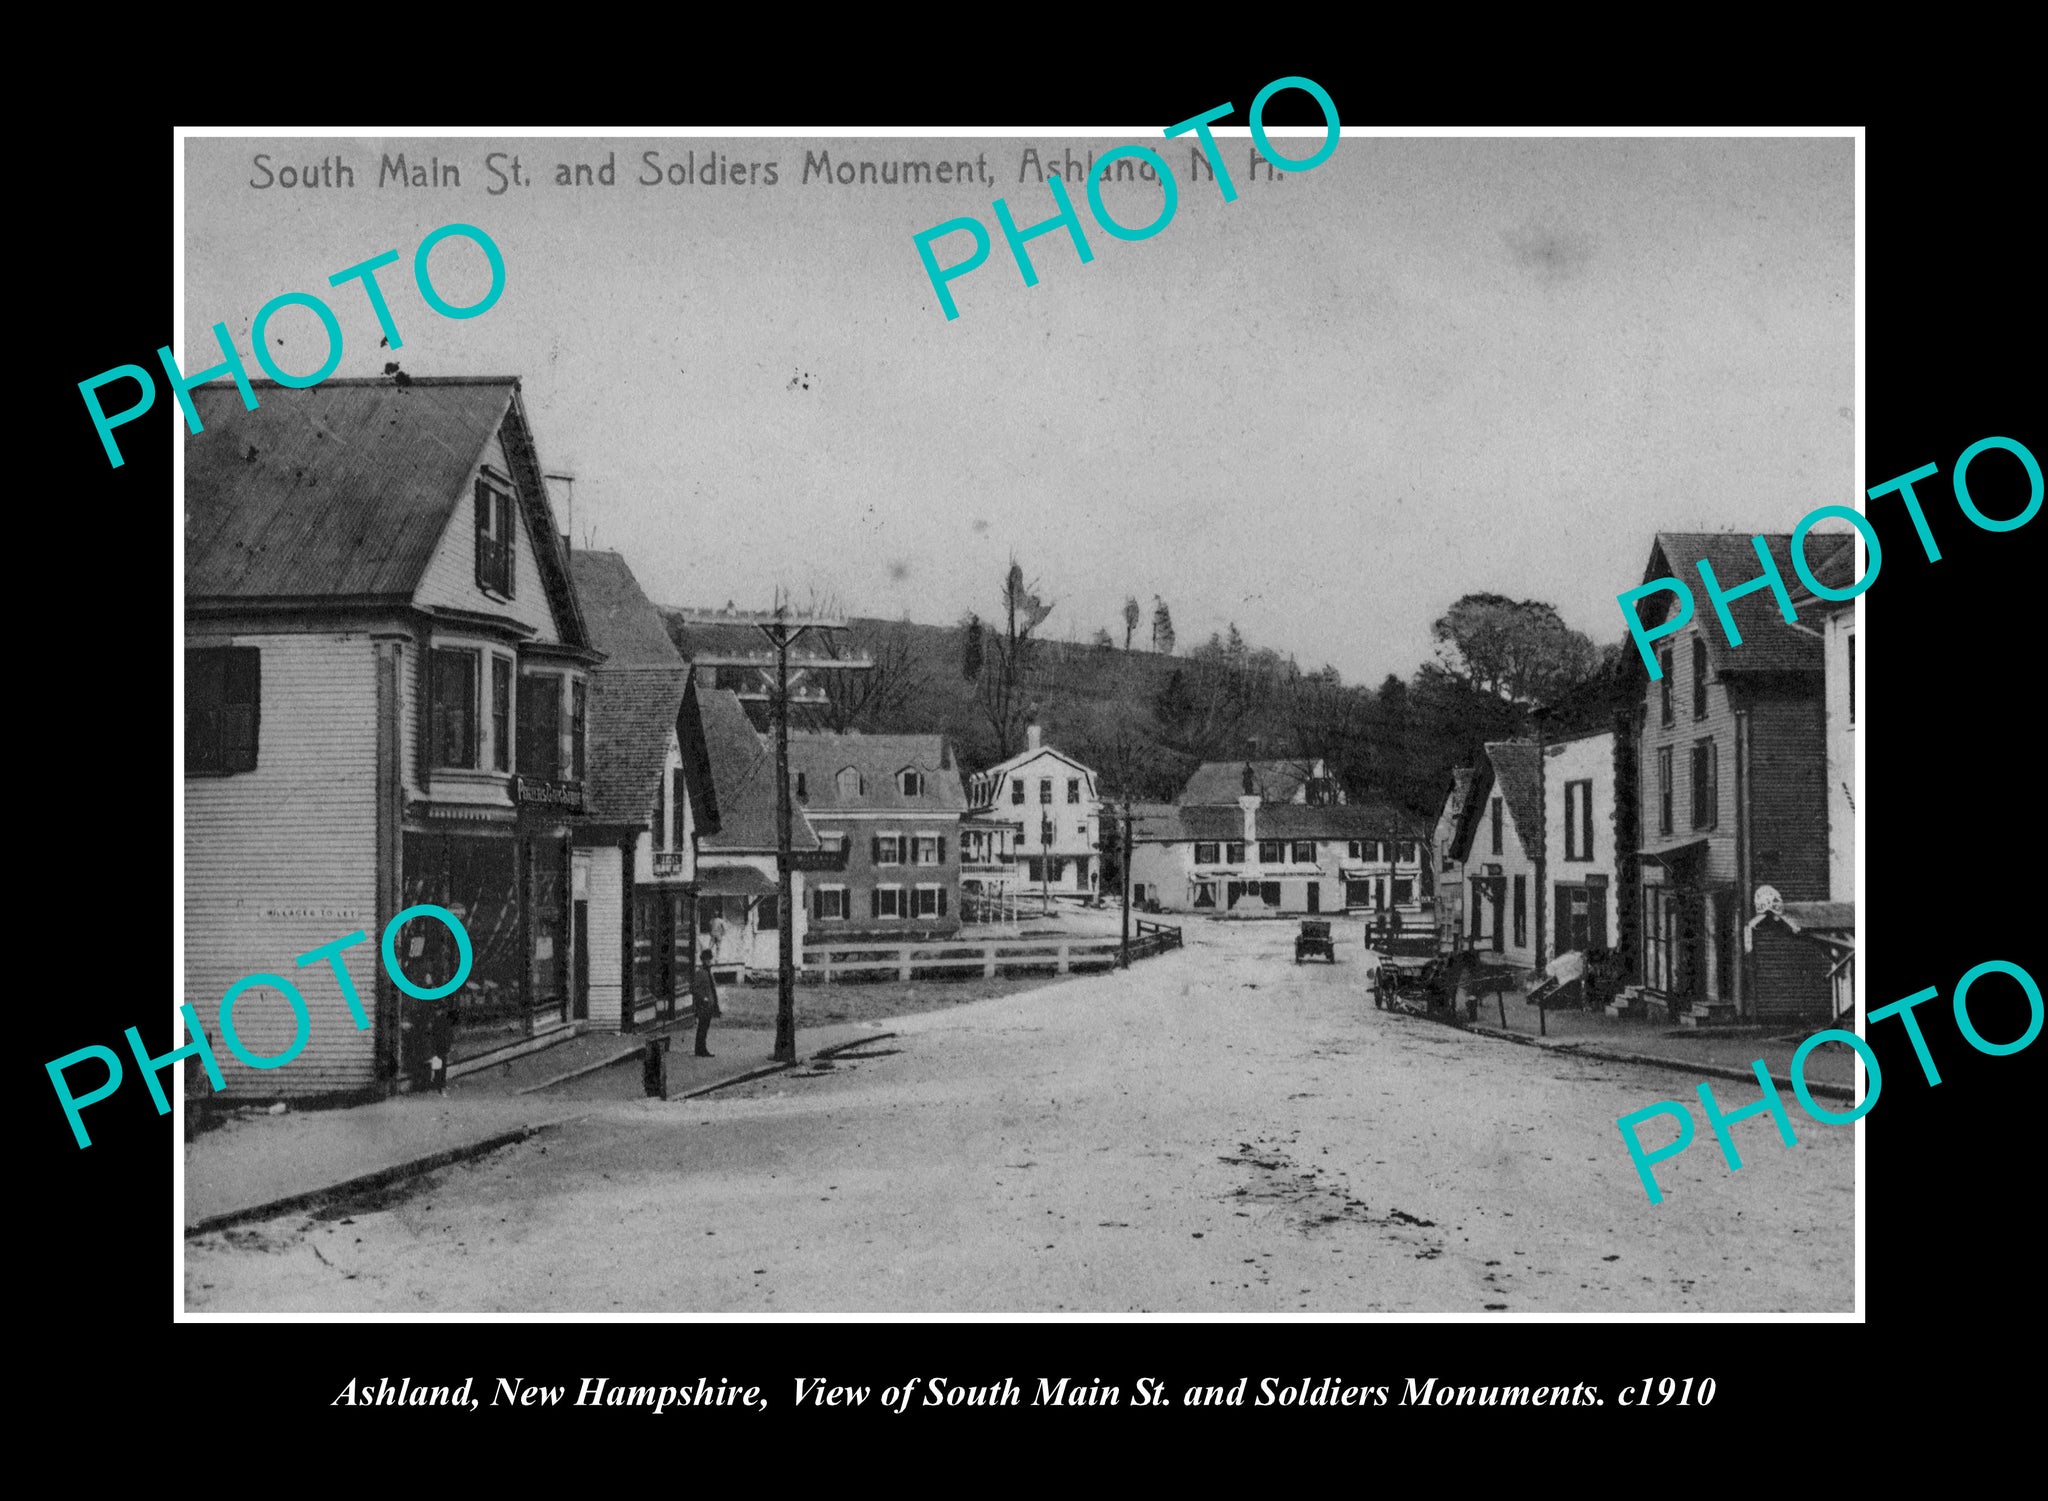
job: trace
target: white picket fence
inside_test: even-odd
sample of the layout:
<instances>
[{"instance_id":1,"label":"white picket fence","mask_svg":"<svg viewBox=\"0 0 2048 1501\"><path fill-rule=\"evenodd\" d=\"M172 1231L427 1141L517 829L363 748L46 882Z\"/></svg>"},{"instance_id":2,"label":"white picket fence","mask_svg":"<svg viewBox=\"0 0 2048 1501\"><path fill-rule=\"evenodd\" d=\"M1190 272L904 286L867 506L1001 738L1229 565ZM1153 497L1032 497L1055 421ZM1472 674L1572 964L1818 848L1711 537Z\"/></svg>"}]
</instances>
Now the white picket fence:
<instances>
[{"instance_id":1,"label":"white picket fence","mask_svg":"<svg viewBox=\"0 0 2048 1501\"><path fill-rule=\"evenodd\" d=\"M802 964L805 978L831 983L836 977L892 975L906 982L921 974L928 977L970 975L992 978L1007 970L1051 967L1056 975L1115 967L1120 946L1117 938L1037 940L945 941L922 944L892 945L854 942L804 948ZM1133 960L1181 947L1181 934L1177 927L1141 922L1130 946Z\"/></svg>"}]
</instances>

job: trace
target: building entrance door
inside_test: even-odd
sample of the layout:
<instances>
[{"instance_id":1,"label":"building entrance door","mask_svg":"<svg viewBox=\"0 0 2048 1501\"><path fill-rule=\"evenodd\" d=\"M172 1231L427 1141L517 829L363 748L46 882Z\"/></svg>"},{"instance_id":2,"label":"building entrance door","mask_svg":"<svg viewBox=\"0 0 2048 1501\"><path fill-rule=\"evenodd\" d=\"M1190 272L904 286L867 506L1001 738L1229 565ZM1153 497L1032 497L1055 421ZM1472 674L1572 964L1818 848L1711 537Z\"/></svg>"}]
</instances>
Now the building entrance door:
<instances>
[{"instance_id":1,"label":"building entrance door","mask_svg":"<svg viewBox=\"0 0 2048 1501\"><path fill-rule=\"evenodd\" d=\"M1312 914L1320 912L1320 886L1318 882L1311 880L1306 885L1306 910Z\"/></svg>"}]
</instances>

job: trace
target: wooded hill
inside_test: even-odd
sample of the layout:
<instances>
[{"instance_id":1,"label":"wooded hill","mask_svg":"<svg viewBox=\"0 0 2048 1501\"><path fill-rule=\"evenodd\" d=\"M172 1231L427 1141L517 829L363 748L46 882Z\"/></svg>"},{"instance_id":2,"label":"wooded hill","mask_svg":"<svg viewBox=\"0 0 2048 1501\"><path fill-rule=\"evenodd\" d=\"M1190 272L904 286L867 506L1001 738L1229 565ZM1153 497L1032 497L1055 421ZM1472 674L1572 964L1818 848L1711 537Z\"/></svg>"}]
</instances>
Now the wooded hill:
<instances>
[{"instance_id":1,"label":"wooded hill","mask_svg":"<svg viewBox=\"0 0 2048 1501\"><path fill-rule=\"evenodd\" d=\"M1173 654L1098 644L1028 639L1005 669L1004 620L945 626L861 618L826 643L833 654L867 654L877 665L869 672L822 672L830 703L800 710L794 722L813 729L944 733L970 773L1021 749L1027 722L1041 724L1045 739L1099 771L1106 795L1170 802L1202 761L1240 758L1307 760L1321 756L1353 798L1381 797L1434 818L1456 766L1470 765L1484 742L1521 734L1537 701L1617 670L1618 658L1577 637L1551 679L1489 684L1489 667L1453 649L1405 682L1391 675L1375 690L1344 684L1333 669L1304 673L1292 659L1244 643L1236 633ZM686 656L710 649L761 650L764 643L748 627L685 627L665 609L671 636ZM1478 599L1487 630L1499 632L1500 610L1549 609L1470 595L1437 623L1456 632L1463 608ZM726 669L714 686L758 688L758 674ZM749 709L765 725L765 702ZM1004 669L1015 681L993 681Z\"/></svg>"}]
</instances>

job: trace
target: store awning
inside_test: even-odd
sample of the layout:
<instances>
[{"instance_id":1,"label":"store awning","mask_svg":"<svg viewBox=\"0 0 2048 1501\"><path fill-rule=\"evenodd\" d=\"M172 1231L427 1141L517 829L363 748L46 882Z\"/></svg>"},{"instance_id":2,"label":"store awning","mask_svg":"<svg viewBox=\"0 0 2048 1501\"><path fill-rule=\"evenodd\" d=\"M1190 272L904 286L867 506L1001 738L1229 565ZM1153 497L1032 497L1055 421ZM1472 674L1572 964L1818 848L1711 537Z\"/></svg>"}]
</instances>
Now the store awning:
<instances>
[{"instance_id":1,"label":"store awning","mask_svg":"<svg viewBox=\"0 0 2048 1501\"><path fill-rule=\"evenodd\" d=\"M712 867L700 865L696 884L699 895L734 896L750 898L772 896L777 893L777 883L766 874L754 866L730 866Z\"/></svg>"},{"instance_id":2,"label":"store awning","mask_svg":"<svg viewBox=\"0 0 2048 1501\"><path fill-rule=\"evenodd\" d=\"M1640 859L1669 867L1703 858L1709 848L1709 840L1704 837L1659 851L1643 850L1640 854Z\"/></svg>"}]
</instances>

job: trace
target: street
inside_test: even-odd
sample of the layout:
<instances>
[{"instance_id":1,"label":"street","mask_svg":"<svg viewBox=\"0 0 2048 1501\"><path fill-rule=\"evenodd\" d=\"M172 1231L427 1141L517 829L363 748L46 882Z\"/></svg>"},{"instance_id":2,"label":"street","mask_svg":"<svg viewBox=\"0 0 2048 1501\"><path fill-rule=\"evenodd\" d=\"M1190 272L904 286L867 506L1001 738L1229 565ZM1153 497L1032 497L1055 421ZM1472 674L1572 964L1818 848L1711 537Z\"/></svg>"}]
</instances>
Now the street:
<instances>
[{"instance_id":1,"label":"street","mask_svg":"<svg viewBox=\"0 0 2048 1501\"><path fill-rule=\"evenodd\" d=\"M382 1205L287 1216L187 1242L187 1307L194 1312L728 1311L1475 1312L1849 1311L1853 1305L1853 1131L1793 1117L1801 1142L1788 1151L1765 1116L1733 1127L1745 1167L1731 1174L1703 1122L1690 1150L1658 1168L1664 1203L1650 1205L1614 1121L1661 1098L1697 1103L1688 1074L1553 1054L1374 1009L1365 987L1361 927L1337 918L1339 963L1292 963L1293 923L1185 921L1188 948L1132 968L884 1022L891 1036L827 1067L805 1066L690 1102L642 1099L637 1067L617 1067L555 1092L584 1101L588 1116L405 1186ZM1756 1087L1714 1081L1724 1109L1751 1103Z\"/></svg>"}]
</instances>

